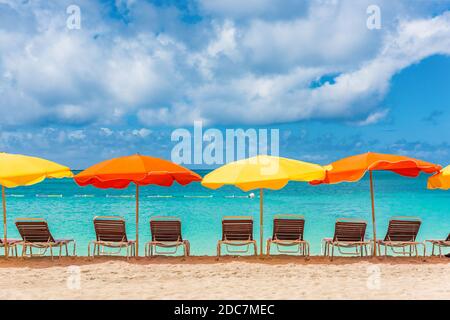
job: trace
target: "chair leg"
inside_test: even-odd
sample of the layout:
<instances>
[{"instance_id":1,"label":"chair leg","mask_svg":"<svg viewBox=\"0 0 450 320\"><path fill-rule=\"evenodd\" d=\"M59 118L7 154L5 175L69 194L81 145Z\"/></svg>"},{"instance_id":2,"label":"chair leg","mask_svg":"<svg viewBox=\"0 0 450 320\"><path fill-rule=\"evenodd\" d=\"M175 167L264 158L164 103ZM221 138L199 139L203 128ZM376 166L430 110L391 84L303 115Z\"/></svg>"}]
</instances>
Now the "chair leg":
<instances>
[{"instance_id":1,"label":"chair leg","mask_svg":"<svg viewBox=\"0 0 450 320\"><path fill-rule=\"evenodd\" d=\"M254 255L257 256L258 255L257 252L257 248L256 241L253 242L254 250Z\"/></svg>"},{"instance_id":2,"label":"chair leg","mask_svg":"<svg viewBox=\"0 0 450 320\"><path fill-rule=\"evenodd\" d=\"M184 241L187 252L187 256L190 256L190 242L187 240Z\"/></svg>"},{"instance_id":3,"label":"chair leg","mask_svg":"<svg viewBox=\"0 0 450 320\"><path fill-rule=\"evenodd\" d=\"M270 256L271 240L267 240L267 243L266 252L267 250L266 255L269 256Z\"/></svg>"},{"instance_id":4,"label":"chair leg","mask_svg":"<svg viewBox=\"0 0 450 320\"><path fill-rule=\"evenodd\" d=\"M334 244L331 244L331 251L332 249L331 255L331 259L330 260L332 261L334 257L334 246L335 248Z\"/></svg>"},{"instance_id":5,"label":"chair leg","mask_svg":"<svg viewBox=\"0 0 450 320\"><path fill-rule=\"evenodd\" d=\"M217 250L217 256L220 257L221 255L221 243L222 242L218 241Z\"/></svg>"}]
</instances>

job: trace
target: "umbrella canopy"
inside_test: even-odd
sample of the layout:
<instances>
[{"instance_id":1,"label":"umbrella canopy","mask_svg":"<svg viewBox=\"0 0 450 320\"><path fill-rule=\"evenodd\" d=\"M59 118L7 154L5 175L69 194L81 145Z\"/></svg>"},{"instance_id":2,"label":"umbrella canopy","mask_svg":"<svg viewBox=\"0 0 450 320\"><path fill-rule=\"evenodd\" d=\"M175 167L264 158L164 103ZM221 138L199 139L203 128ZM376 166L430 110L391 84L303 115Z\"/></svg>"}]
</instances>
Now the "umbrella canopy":
<instances>
[{"instance_id":1,"label":"umbrella canopy","mask_svg":"<svg viewBox=\"0 0 450 320\"><path fill-rule=\"evenodd\" d=\"M72 177L73 175L69 168L51 161L40 158L16 154L0 153L0 185L9 188L32 185L40 182L47 178L57 178Z\"/></svg>"},{"instance_id":2,"label":"umbrella canopy","mask_svg":"<svg viewBox=\"0 0 450 320\"><path fill-rule=\"evenodd\" d=\"M328 183L351 182L359 181L365 174L367 171L384 170L391 171L403 176L410 177L417 177L422 172L431 174L440 170L441 166L431 163L409 157L397 155L385 154L368 152L363 154L348 157L339 160L330 164L332 168L331 170L327 170L326 177L323 181L315 182L312 184L323 183Z\"/></svg>"},{"instance_id":3,"label":"umbrella canopy","mask_svg":"<svg viewBox=\"0 0 450 320\"><path fill-rule=\"evenodd\" d=\"M441 189L446 190L450 189L450 165L445 168L441 170L438 174L434 175L428 179L428 189Z\"/></svg>"},{"instance_id":4,"label":"umbrella canopy","mask_svg":"<svg viewBox=\"0 0 450 320\"><path fill-rule=\"evenodd\" d=\"M0 184L2 188L3 219L4 227L4 235L5 255L8 256L7 241L6 208L5 188L11 188L21 186L29 186L40 182L47 178L57 178L72 177L73 175L68 167L40 158L16 154L0 153Z\"/></svg>"},{"instance_id":5,"label":"umbrella canopy","mask_svg":"<svg viewBox=\"0 0 450 320\"><path fill-rule=\"evenodd\" d=\"M211 172L204 177L202 181L202 185L212 189L216 189L225 185L233 185L244 191L248 191L256 189L260 189L260 253L262 256L263 250L263 189L268 189L277 190L282 188L290 181L309 181L323 179L325 178L325 169L321 166L316 164L279 157L264 155L254 157L229 163Z\"/></svg>"},{"instance_id":6,"label":"umbrella canopy","mask_svg":"<svg viewBox=\"0 0 450 320\"><path fill-rule=\"evenodd\" d=\"M327 170L325 179L311 182L311 184L319 184L323 183L330 184L344 182L352 182L359 181L368 170L370 174L370 184L372 208L373 238L375 242L376 240L375 208L374 197L373 176L372 172L376 170L384 170L394 172L402 176L411 177L416 177L422 172L431 174L440 170L442 166L420 160L404 156L369 152L367 153L348 157L337 161L330 164ZM374 255L376 254L374 245Z\"/></svg>"},{"instance_id":7,"label":"umbrella canopy","mask_svg":"<svg viewBox=\"0 0 450 320\"><path fill-rule=\"evenodd\" d=\"M121 157L108 160L98 163L81 172L74 177L75 181L78 185L83 186L91 185L103 189L108 188L123 189L128 187L130 183L136 184L136 250L137 256L139 247L138 236L139 210L139 186L144 186L152 184L162 186L171 186L175 181L182 185L186 185L194 181L201 181L201 176L192 171L167 160L136 154L134 155Z\"/></svg>"}]
</instances>

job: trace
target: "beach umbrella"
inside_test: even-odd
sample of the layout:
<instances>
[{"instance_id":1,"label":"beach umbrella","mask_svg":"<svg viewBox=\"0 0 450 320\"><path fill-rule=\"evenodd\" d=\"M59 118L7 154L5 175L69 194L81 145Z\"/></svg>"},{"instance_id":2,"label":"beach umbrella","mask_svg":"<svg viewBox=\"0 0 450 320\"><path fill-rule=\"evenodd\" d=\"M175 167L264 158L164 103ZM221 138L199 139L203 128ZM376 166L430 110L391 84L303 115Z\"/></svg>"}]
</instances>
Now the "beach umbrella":
<instances>
[{"instance_id":1,"label":"beach umbrella","mask_svg":"<svg viewBox=\"0 0 450 320\"><path fill-rule=\"evenodd\" d=\"M428 189L441 189L446 190L450 189L450 165L449 165L438 173L432 176L428 179Z\"/></svg>"},{"instance_id":2,"label":"beach umbrella","mask_svg":"<svg viewBox=\"0 0 450 320\"><path fill-rule=\"evenodd\" d=\"M0 153L0 184L2 188L3 224L4 224L4 236L5 256L8 256L7 239L6 206L6 201L5 188L12 188L20 186L29 186L40 182L47 178L57 178L72 177L73 175L68 167L40 158L17 154Z\"/></svg>"},{"instance_id":3,"label":"beach umbrella","mask_svg":"<svg viewBox=\"0 0 450 320\"><path fill-rule=\"evenodd\" d=\"M251 190L260 189L260 254L263 255L263 189L268 189L277 190L282 188L290 181L309 181L323 179L325 175L325 169L321 166L316 164L278 157L265 155L260 155L255 157L244 159L229 163L211 172L204 177L202 181L202 185L209 188L216 189L224 185L233 185L246 192Z\"/></svg>"},{"instance_id":4,"label":"beach umbrella","mask_svg":"<svg viewBox=\"0 0 450 320\"><path fill-rule=\"evenodd\" d=\"M430 174L434 173L440 170L441 166L435 164L412 158L398 155L384 154L368 152L366 153L344 158L330 164L326 172L325 179L311 182L311 184L320 184L322 183L331 184L343 182L354 182L359 181L369 170L370 180L370 190L372 210L373 237L373 241L376 242L376 229L373 172L380 170L391 171L406 177L417 177L422 172ZM373 254L376 255L375 245L373 249Z\"/></svg>"},{"instance_id":5,"label":"beach umbrella","mask_svg":"<svg viewBox=\"0 0 450 320\"><path fill-rule=\"evenodd\" d=\"M130 183L134 183L136 187L136 255L138 255L139 241L138 231L139 219L139 187L148 185L171 186L175 180L181 185L186 185L194 181L201 181L201 177L197 174L190 170L167 160L136 154L134 155L115 158L98 163L81 172L74 177L76 183L81 186L93 185L95 187L104 189L108 188L123 189L128 187Z\"/></svg>"}]
</instances>

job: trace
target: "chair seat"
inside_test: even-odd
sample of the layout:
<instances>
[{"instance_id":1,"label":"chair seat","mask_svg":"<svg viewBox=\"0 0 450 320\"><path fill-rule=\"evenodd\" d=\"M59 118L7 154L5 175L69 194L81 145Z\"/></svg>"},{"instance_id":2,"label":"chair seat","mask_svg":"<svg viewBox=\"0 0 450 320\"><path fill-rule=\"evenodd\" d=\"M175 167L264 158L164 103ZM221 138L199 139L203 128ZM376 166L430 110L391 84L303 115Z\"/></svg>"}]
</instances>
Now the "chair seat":
<instances>
[{"instance_id":1,"label":"chair seat","mask_svg":"<svg viewBox=\"0 0 450 320\"><path fill-rule=\"evenodd\" d=\"M427 242L429 242L433 244L445 246L450 246L450 241L442 240L427 240Z\"/></svg>"},{"instance_id":2,"label":"chair seat","mask_svg":"<svg viewBox=\"0 0 450 320\"><path fill-rule=\"evenodd\" d=\"M12 245L17 244L22 242L24 240L16 239L8 239L6 240L8 245ZM4 241L2 241L4 240L0 241L0 246L4 246Z\"/></svg>"},{"instance_id":3,"label":"chair seat","mask_svg":"<svg viewBox=\"0 0 450 320\"><path fill-rule=\"evenodd\" d=\"M111 246L111 247L115 246L117 247L127 245L131 245L135 244L136 241L135 240L119 241L104 241L100 240L98 241L96 240L92 242L98 244L100 244L106 246Z\"/></svg>"},{"instance_id":4,"label":"chair seat","mask_svg":"<svg viewBox=\"0 0 450 320\"><path fill-rule=\"evenodd\" d=\"M382 245L397 246L402 246L418 244L422 244L422 242L414 241L400 241L382 240L378 240L375 242Z\"/></svg>"},{"instance_id":5,"label":"chair seat","mask_svg":"<svg viewBox=\"0 0 450 320\"><path fill-rule=\"evenodd\" d=\"M31 241L21 240L17 241L20 242L24 243L28 245L61 245L76 241L73 239L56 239L53 241Z\"/></svg>"},{"instance_id":6,"label":"chair seat","mask_svg":"<svg viewBox=\"0 0 450 320\"><path fill-rule=\"evenodd\" d=\"M284 245L295 244L305 243L308 241L299 239L288 240L280 239L275 239L269 238L268 240L273 243L278 244L282 244L280 245L286 244Z\"/></svg>"},{"instance_id":7,"label":"chair seat","mask_svg":"<svg viewBox=\"0 0 450 320\"><path fill-rule=\"evenodd\" d=\"M55 242L58 243L69 243L75 241L74 239L55 239Z\"/></svg>"},{"instance_id":8,"label":"chair seat","mask_svg":"<svg viewBox=\"0 0 450 320\"><path fill-rule=\"evenodd\" d=\"M189 241L185 240L181 240L179 241L149 241L148 244L161 246L162 247L172 247L181 245Z\"/></svg>"}]
</instances>

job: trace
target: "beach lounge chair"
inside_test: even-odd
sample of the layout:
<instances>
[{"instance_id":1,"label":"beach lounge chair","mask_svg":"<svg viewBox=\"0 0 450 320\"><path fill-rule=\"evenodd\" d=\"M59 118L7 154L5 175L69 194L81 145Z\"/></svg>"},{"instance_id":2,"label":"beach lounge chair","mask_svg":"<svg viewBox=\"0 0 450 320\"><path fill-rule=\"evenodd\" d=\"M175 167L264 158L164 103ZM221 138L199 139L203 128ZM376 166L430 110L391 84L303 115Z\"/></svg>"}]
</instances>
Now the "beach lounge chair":
<instances>
[{"instance_id":1,"label":"beach lounge chair","mask_svg":"<svg viewBox=\"0 0 450 320\"><path fill-rule=\"evenodd\" d=\"M439 256L441 257L445 256L442 253L442 248L449 248L450 246L450 232L445 240L426 240L426 242L429 242L432 246L432 254L430 255L434 256L435 251L435 247L437 247L439 252Z\"/></svg>"},{"instance_id":2,"label":"beach lounge chair","mask_svg":"<svg viewBox=\"0 0 450 320\"><path fill-rule=\"evenodd\" d=\"M421 225L421 219L414 217L393 217L389 222L388 229L384 240L378 240L376 244L378 249L378 253L381 257L381 246L385 246L384 255L387 256L388 248L391 248L392 252L396 254L412 256L414 254L418 257L418 245L423 245L423 253L425 257L426 243L415 241Z\"/></svg>"},{"instance_id":3,"label":"beach lounge chair","mask_svg":"<svg viewBox=\"0 0 450 320\"><path fill-rule=\"evenodd\" d=\"M122 249L126 248L126 255L127 259L131 256L135 255L135 240L128 240L126 232L125 219L119 216L96 216L93 221L96 235L96 240L92 241L88 244L88 256L91 256L91 245L94 245L92 256L99 255L119 255L122 253ZM105 248L117 249L112 251L106 251Z\"/></svg>"},{"instance_id":4,"label":"beach lounge chair","mask_svg":"<svg viewBox=\"0 0 450 320\"><path fill-rule=\"evenodd\" d=\"M305 221L304 216L295 214L281 214L274 217L273 226L273 236L267 240L267 255L270 255L270 251L272 244L276 245L278 252L283 253L299 253L304 256L309 256L309 243L303 239ZM291 247L296 246L297 250L281 249L284 247Z\"/></svg>"},{"instance_id":5,"label":"beach lounge chair","mask_svg":"<svg viewBox=\"0 0 450 320\"><path fill-rule=\"evenodd\" d=\"M340 218L336 220L335 226L335 230L333 238L327 238L323 239L324 251L324 256L330 256L332 260L334 256L334 249L336 246L340 254L345 255L361 256L368 255L368 251L367 246L370 245L370 241L365 241L365 233L367 226L367 222L359 219ZM347 248L356 249L353 251L346 251L343 249L349 249Z\"/></svg>"},{"instance_id":6,"label":"beach lounge chair","mask_svg":"<svg viewBox=\"0 0 450 320\"><path fill-rule=\"evenodd\" d=\"M254 250L254 254L257 255L257 249L256 242L253 238L253 218L250 216L227 216L223 217L222 224L222 239L218 241L217 250L217 255L221 256L221 246L225 244L227 252L233 254L244 253L248 253L251 245L253 246ZM245 250L230 250L229 246L246 246Z\"/></svg>"},{"instance_id":7,"label":"beach lounge chair","mask_svg":"<svg viewBox=\"0 0 450 320\"><path fill-rule=\"evenodd\" d=\"M69 256L68 245L69 243L73 243L73 254L75 257L76 247L76 242L72 239L55 239L49 229L47 221L45 219L37 218L16 218L15 224L22 238L22 242L16 243L22 245L22 256L44 256L48 249L53 260L53 248L59 248L59 257L61 257L62 252L62 248L65 248L66 256ZM39 253L33 253L33 248L39 249ZM27 249L29 249L29 254L27 254Z\"/></svg>"},{"instance_id":8,"label":"beach lounge chair","mask_svg":"<svg viewBox=\"0 0 450 320\"><path fill-rule=\"evenodd\" d=\"M145 256L152 256L155 254L163 254L161 255L174 254L177 252L179 246L183 246L184 256L190 256L190 244L188 240L183 240L181 229L181 220L175 217L153 217L150 221L151 239L153 239L145 244ZM158 247L163 248L174 248L174 250L168 251L166 250L158 251Z\"/></svg>"},{"instance_id":9,"label":"beach lounge chair","mask_svg":"<svg viewBox=\"0 0 450 320\"><path fill-rule=\"evenodd\" d=\"M21 245L22 240L14 239L7 239L8 254L10 257L13 253L17 258L18 254L17 247L20 243ZM5 248L4 240L2 239L0 239L0 248Z\"/></svg>"}]
</instances>

